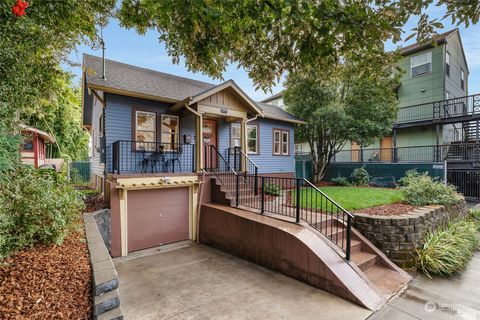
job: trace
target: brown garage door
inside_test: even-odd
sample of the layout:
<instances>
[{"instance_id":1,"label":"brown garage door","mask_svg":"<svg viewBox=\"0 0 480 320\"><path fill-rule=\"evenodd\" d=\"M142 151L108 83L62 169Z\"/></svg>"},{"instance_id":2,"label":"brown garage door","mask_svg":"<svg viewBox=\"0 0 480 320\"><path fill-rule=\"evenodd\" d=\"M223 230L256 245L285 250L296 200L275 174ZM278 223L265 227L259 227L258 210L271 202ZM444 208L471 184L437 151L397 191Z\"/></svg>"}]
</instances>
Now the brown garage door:
<instances>
[{"instance_id":1,"label":"brown garage door","mask_svg":"<svg viewBox=\"0 0 480 320\"><path fill-rule=\"evenodd\" d=\"M188 188L170 188L166 189L137 190L128 192L128 251L130 252L169 243L185 240L189 238L189 192Z\"/></svg>"}]
</instances>

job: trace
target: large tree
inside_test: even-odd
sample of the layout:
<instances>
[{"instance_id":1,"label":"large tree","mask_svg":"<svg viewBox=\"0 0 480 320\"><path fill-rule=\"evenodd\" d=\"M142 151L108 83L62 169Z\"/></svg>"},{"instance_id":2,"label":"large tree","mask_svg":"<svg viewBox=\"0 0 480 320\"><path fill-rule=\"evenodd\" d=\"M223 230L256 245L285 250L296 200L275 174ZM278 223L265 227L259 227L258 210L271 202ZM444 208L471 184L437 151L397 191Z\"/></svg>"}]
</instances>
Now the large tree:
<instances>
[{"instance_id":1,"label":"large tree","mask_svg":"<svg viewBox=\"0 0 480 320\"><path fill-rule=\"evenodd\" d=\"M48 132L53 136L57 142L52 147L52 153L48 155L55 158L61 157L67 160L88 160L88 148L89 136L81 127L81 98L80 89L72 83L72 75L68 73L62 73L52 85L50 99L40 100L38 108L26 110L21 116L22 120L26 123Z\"/></svg>"},{"instance_id":2,"label":"large tree","mask_svg":"<svg viewBox=\"0 0 480 320\"><path fill-rule=\"evenodd\" d=\"M377 65L375 73L358 63L347 62L340 65L333 74L289 74L286 81L285 102L289 111L301 118L306 120L307 124L298 127L296 139L308 142L311 152L315 182L320 181L323 177L332 157L345 146L346 142L351 141L361 145L369 145L377 139L389 134L398 111L398 104L394 90L399 78L392 74L400 74L394 70L393 58L391 64L387 61L381 65Z\"/></svg>"},{"instance_id":3,"label":"large tree","mask_svg":"<svg viewBox=\"0 0 480 320\"><path fill-rule=\"evenodd\" d=\"M15 160L16 156L11 150L19 141L14 134L21 115L25 113L33 113L44 105L46 100L57 99L56 93L52 89L63 73L60 64L66 60L68 53L80 43L87 41L96 41L96 26L100 23L104 23L114 7L116 0L61 0L31 0L27 2L22 0L0 0L0 163L8 164ZM2 165L6 168L11 165Z\"/></svg>"},{"instance_id":4,"label":"large tree","mask_svg":"<svg viewBox=\"0 0 480 320\"><path fill-rule=\"evenodd\" d=\"M190 70L203 72L210 76L220 78L227 65L233 62L244 68L257 86L266 90L286 72L308 72L312 69L329 73L348 56L369 57L380 59L385 55L384 42L389 39L395 42L401 40L404 25L412 15L420 16L418 28L413 33L423 40L442 25L440 21L430 18L424 12L429 6L438 5L445 9L445 18L452 18L455 23L477 22L480 9L479 1L421 0L383 0L369 1L347 0L231 0L186 1L168 0L123 0L119 14L122 25L144 34L147 30L157 30L169 53L177 63L184 56L186 65Z\"/></svg>"}]
</instances>

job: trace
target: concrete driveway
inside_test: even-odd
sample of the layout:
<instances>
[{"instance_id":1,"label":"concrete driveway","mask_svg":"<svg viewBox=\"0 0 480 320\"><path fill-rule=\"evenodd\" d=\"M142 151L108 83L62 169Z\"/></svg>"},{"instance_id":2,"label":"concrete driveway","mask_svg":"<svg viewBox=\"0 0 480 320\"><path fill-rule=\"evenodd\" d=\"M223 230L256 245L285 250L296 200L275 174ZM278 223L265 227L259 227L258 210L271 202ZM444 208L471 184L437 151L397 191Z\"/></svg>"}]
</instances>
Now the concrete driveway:
<instances>
[{"instance_id":1,"label":"concrete driveway","mask_svg":"<svg viewBox=\"0 0 480 320\"><path fill-rule=\"evenodd\" d=\"M338 297L257 265L202 245L189 243L170 251L153 249L133 254L126 258L118 258L114 260L119 276L121 305L126 319L339 319L364 319L370 315L370 311Z\"/></svg>"}]
</instances>

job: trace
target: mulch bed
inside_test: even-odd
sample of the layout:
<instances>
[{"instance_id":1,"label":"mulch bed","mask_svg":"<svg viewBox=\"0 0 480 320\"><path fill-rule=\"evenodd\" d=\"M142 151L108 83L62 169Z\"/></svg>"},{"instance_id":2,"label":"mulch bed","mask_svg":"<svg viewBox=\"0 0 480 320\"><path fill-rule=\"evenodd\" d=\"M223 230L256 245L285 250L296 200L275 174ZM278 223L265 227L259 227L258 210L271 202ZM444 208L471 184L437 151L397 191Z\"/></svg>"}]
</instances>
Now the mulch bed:
<instances>
[{"instance_id":1,"label":"mulch bed","mask_svg":"<svg viewBox=\"0 0 480 320\"><path fill-rule=\"evenodd\" d=\"M92 304L91 299L91 270L88 251L83 229L71 233L65 240L62 245L56 246L39 245L33 248L21 251L10 257L0 262L0 319L89 319L91 315Z\"/></svg>"},{"instance_id":2,"label":"mulch bed","mask_svg":"<svg viewBox=\"0 0 480 320\"><path fill-rule=\"evenodd\" d=\"M86 212L95 212L95 211L107 208L107 207L105 203L101 194L97 194L93 195L89 195L85 197L84 201L86 208Z\"/></svg>"},{"instance_id":3,"label":"mulch bed","mask_svg":"<svg viewBox=\"0 0 480 320\"><path fill-rule=\"evenodd\" d=\"M368 208L366 208L354 211L355 212L368 214L373 215L390 216L404 214L409 212L416 208L415 206L410 205L402 203L395 203L391 204L374 207Z\"/></svg>"}]
</instances>

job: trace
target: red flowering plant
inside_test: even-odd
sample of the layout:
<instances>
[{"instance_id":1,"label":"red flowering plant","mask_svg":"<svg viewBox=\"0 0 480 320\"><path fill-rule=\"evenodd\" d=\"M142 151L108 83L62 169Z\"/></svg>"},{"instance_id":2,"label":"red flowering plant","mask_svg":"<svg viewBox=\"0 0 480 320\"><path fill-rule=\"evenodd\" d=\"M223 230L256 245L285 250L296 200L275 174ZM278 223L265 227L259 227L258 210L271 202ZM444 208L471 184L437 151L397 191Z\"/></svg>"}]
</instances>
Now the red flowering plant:
<instances>
[{"instance_id":1,"label":"red flowering plant","mask_svg":"<svg viewBox=\"0 0 480 320\"><path fill-rule=\"evenodd\" d=\"M30 4L26 1L21 0L17 0L16 4L12 7L12 12L15 16L20 17L25 15L26 14L25 10L29 5Z\"/></svg>"}]
</instances>

